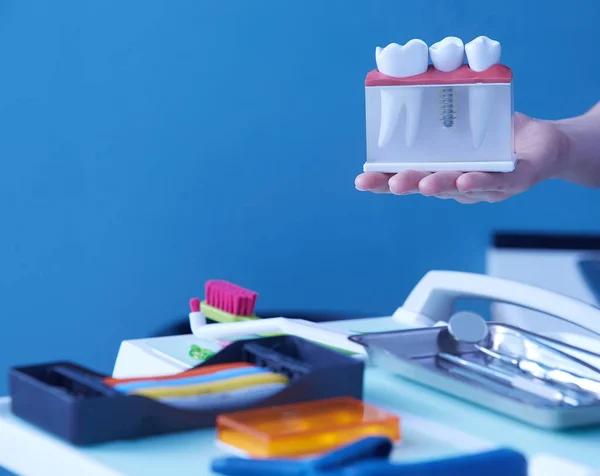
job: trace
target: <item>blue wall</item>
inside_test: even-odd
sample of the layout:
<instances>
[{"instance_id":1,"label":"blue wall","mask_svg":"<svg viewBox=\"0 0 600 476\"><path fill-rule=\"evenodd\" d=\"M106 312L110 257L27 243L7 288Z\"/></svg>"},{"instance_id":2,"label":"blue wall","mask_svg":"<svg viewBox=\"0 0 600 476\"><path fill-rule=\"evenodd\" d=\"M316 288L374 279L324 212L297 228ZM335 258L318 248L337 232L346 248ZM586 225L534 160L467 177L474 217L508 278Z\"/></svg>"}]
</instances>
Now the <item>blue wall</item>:
<instances>
[{"instance_id":1,"label":"blue wall","mask_svg":"<svg viewBox=\"0 0 600 476\"><path fill-rule=\"evenodd\" d=\"M109 372L121 339L148 336L177 315L186 315L188 297L200 294L206 278L226 278L259 291L261 308L341 309L378 313L393 311L422 274L433 268L484 271L484 252L492 229L600 230L599 192L551 182L502 204L466 206L430 198L371 195L357 192L352 184L364 161L363 76L374 67L374 47L419 36L430 44L450 34L468 41L482 33L503 42L503 61L515 69L517 110L550 119L579 114L599 99L597 36L598 0L566 2L400 0L352 2L347 0L85 1L77 0L55 2L4 0L0 5L0 319L0 374L10 365L67 357Z\"/></svg>"}]
</instances>

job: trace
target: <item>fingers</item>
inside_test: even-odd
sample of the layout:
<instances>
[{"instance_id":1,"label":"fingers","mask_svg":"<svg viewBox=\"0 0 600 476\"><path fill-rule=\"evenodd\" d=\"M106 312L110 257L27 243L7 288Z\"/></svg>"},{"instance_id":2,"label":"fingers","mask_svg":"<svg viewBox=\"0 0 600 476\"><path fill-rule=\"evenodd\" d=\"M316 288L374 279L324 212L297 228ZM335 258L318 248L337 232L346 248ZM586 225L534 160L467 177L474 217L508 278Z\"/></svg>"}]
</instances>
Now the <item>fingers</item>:
<instances>
[{"instance_id":1,"label":"fingers","mask_svg":"<svg viewBox=\"0 0 600 476\"><path fill-rule=\"evenodd\" d=\"M456 183L457 190L462 192L501 191L505 186L505 174L501 174L480 172L470 172L461 175L457 178Z\"/></svg>"},{"instance_id":2,"label":"fingers","mask_svg":"<svg viewBox=\"0 0 600 476\"><path fill-rule=\"evenodd\" d=\"M359 175L355 180L355 187L361 191L370 191L376 193L389 193L389 181L393 174L387 174L375 172L366 172Z\"/></svg>"},{"instance_id":3,"label":"fingers","mask_svg":"<svg viewBox=\"0 0 600 476\"><path fill-rule=\"evenodd\" d=\"M389 174L373 172L366 172L358 176L355 181L355 186L358 190L365 191L369 191L377 193L392 193L400 195L419 192L419 184L422 179L431 174L428 172L408 171L404 171L397 174Z\"/></svg>"},{"instance_id":4,"label":"fingers","mask_svg":"<svg viewBox=\"0 0 600 476\"><path fill-rule=\"evenodd\" d=\"M389 174L370 172L363 173L356 178L355 183L357 189L363 191L370 191L374 193L390 193L401 195L416 193L441 199L451 199L464 204L472 204L482 202L494 203L505 199L512 195L507 189L508 182L506 178L508 174L471 172L473 173L447 172L438 172L434 173L414 171L404 171L397 174Z\"/></svg>"},{"instance_id":5,"label":"fingers","mask_svg":"<svg viewBox=\"0 0 600 476\"><path fill-rule=\"evenodd\" d=\"M434 196L446 193L457 193L456 181L461 176L461 172L436 172L425 177L418 183L419 190L423 195L430 196Z\"/></svg>"},{"instance_id":6,"label":"fingers","mask_svg":"<svg viewBox=\"0 0 600 476\"><path fill-rule=\"evenodd\" d=\"M501 192L514 194L529 189L535 182L535 168L530 161L523 160L518 162L514 171L507 173L471 172L462 174L456 181L457 190L461 192Z\"/></svg>"},{"instance_id":7,"label":"fingers","mask_svg":"<svg viewBox=\"0 0 600 476\"><path fill-rule=\"evenodd\" d=\"M417 193L420 191L419 186L421 181L427 176L432 175L428 172L410 171L403 171L390 178L389 183L389 188L391 192L398 195L402 195L412 193Z\"/></svg>"}]
</instances>

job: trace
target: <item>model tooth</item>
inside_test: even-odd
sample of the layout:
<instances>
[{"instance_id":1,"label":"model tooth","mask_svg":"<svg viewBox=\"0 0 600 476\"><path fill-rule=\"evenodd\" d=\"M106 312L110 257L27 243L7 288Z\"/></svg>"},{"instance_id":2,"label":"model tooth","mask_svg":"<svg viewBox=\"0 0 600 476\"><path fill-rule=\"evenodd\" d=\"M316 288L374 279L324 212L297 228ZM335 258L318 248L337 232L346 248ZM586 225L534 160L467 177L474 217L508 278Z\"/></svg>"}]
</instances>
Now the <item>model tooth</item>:
<instances>
[{"instance_id":1,"label":"model tooth","mask_svg":"<svg viewBox=\"0 0 600 476\"><path fill-rule=\"evenodd\" d=\"M434 67L438 70L445 72L450 72L455 70L464 64L464 55L465 49L463 41L459 38L455 37L447 37L436 43L429 48L429 53Z\"/></svg>"},{"instance_id":2,"label":"model tooth","mask_svg":"<svg viewBox=\"0 0 600 476\"><path fill-rule=\"evenodd\" d=\"M476 148L480 147L484 140L486 135L495 100L495 88L484 85L473 85L469 87L469 116L473 145ZM469 67L474 71L481 72L500 62L501 52L501 44L497 41L491 39L485 36L480 36L465 45L465 50Z\"/></svg>"},{"instance_id":3,"label":"model tooth","mask_svg":"<svg viewBox=\"0 0 600 476\"><path fill-rule=\"evenodd\" d=\"M461 67L464 62L464 43L460 38L454 37L447 37L430 47L429 51L433 66L438 70L444 72L451 72ZM457 117L457 105L455 96L456 92L454 87L450 86L441 89L440 94L440 108L441 124L444 129L450 129L454 127Z\"/></svg>"},{"instance_id":4,"label":"model tooth","mask_svg":"<svg viewBox=\"0 0 600 476\"><path fill-rule=\"evenodd\" d=\"M497 41L491 39L485 36L480 36L465 45L465 51L469 67L474 71L479 72L483 71L500 62L501 50L501 44Z\"/></svg>"},{"instance_id":5,"label":"model tooth","mask_svg":"<svg viewBox=\"0 0 600 476\"><path fill-rule=\"evenodd\" d=\"M377 69L383 74L393 77L408 77L421 74L427 71L428 63L428 48L426 43L421 40L416 39L412 39L404 45L400 45L396 43L392 43L384 48L377 47L376 52Z\"/></svg>"},{"instance_id":6,"label":"model tooth","mask_svg":"<svg viewBox=\"0 0 600 476\"><path fill-rule=\"evenodd\" d=\"M381 115L379 141L379 147L385 147L392 138L403 109L405 113L405 145L410 148L414 143L419 131L423 98L423 88L398 86L383 86L381 90ZM377 47L376 52L377 67L380 73L392 77L408 77L426 73L428 66L428 47L422 40L412 39L404 45L393 43L383 48Z\"/></svg>"}]
</instances>

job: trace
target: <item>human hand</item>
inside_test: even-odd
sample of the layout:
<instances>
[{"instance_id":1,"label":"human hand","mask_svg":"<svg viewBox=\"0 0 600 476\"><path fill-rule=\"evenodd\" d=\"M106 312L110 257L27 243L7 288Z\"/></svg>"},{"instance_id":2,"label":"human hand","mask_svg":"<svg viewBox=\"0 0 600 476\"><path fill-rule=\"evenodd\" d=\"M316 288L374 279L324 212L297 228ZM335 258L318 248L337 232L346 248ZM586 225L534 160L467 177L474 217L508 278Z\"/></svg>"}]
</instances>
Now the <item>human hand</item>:
<instances>
[{"instance_id":1,"label":"human hand","mask_svg":"<svg viewBox=\"0 0 600 476\"><path fill-rule=\"evenodd\" d=\"M375 172L362 173L355 179L355 185L358 190L403 195L420 193L425 196L431 196L442 199L453 199L460 203L471 204L482 202L499 202L527 190L540 182L558 176L562 157L567 153L568 139L560 127L553 122L534 119L516 112L515 117L515 149L519 160L514 171L509 173L468 172L433 172L405 171L395 174L387 174Z\"/></svg>"}]
</instances>

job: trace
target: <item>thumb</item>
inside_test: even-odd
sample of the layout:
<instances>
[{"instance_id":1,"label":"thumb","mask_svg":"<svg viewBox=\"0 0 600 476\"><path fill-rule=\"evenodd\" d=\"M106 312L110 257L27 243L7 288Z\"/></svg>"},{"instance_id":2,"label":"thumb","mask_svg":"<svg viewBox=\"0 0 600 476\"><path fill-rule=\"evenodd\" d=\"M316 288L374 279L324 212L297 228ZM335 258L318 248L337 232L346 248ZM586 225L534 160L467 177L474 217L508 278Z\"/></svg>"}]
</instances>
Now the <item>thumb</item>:
<instances>
[{"instance_id":1,"label":"thumb","mask_svg":"<svg viewBox=\"0 0 600 476\"><path fill-rule=\"evenodd\" d=\"M516 133L527 125L534 120L533 118L522 113L516 112L514 114L514 125L515 133Z\"/></svg>"}]
</instances>

